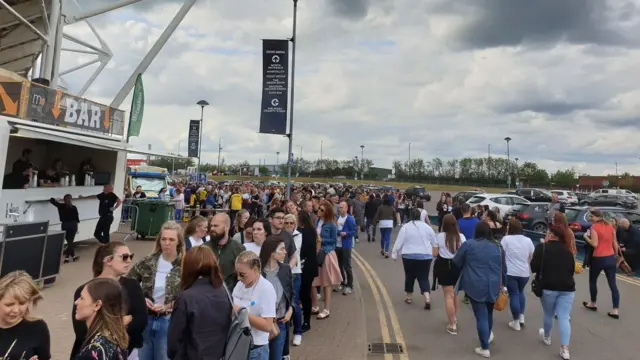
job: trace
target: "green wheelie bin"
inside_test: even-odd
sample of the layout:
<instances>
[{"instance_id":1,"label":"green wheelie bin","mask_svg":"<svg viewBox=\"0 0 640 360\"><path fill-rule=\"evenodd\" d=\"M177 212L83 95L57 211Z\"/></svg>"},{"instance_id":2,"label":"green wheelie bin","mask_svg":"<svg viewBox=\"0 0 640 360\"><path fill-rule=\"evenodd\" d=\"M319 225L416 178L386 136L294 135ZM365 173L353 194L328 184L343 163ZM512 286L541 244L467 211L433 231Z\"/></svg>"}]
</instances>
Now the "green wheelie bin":
<instances>
[{"instance_id":1,"label":"green wheelie bin","mask_svg":"<svg viewBox=\"0 0 640 360\"><path fill-rule=\"evenodd\" d=\"M140 238L154 237L158 235L163 224L167 221L173 219L174 208L174 204L163 200L145 200L135 203L138 207L138 212L136 228L137 237Z\"/></svg>"}]
</instances>

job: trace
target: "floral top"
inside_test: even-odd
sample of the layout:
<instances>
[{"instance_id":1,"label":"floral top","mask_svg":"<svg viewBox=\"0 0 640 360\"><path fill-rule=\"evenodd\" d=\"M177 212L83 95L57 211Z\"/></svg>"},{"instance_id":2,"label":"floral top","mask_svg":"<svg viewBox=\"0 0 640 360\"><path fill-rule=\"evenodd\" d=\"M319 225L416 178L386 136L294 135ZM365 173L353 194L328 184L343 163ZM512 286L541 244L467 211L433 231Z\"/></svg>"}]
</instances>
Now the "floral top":
<instances>
[{"instance_id":1,"label":"floral top","mask_svg":"<svg viewBox=\"0 0 640 360\"><path fill-rule=\"evenodd\" d=\"M102 335L103 334L98 333L87 346L83 347L75 358L74 360L126 360L128 356L126 349L122 349Z\"/></svg>"}]
</instances>

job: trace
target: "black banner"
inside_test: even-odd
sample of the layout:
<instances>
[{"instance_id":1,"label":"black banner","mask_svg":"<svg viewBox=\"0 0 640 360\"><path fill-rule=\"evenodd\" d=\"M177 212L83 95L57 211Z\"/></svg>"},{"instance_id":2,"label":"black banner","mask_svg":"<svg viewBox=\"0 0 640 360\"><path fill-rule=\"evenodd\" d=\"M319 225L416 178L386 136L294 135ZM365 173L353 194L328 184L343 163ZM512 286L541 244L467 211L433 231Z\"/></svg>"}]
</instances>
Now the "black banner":
<instances>
[{"instance_id":1,"label":"black banner","mask_svg":"<svg viewBox=\"0 0 640 360\"><path fill-rule=\"evenodd\" d=\"M287 131L288 94L289 72L289 40L263 40L263 86L262 103L259 132L263 133L285 135Z\"/></svg>"},{"instance_id":2,"label":"black banner","mask_svg":"<svg viewBox=\"0 0 640 360\"><path fill-rule=\"evenodd\" d=\"M188 134L188 157L195 158L199 158L199 152L200 130L200 120L190 120Z\"/></svg>"},{"instance_id":3,"label":"black banner","mask_svg":"<svg viewBox=\"0 0 640 360\"><path fill-rule=\"evenodd\" d=\"M100 104L51 88L32 83L30 87L28 100L22 102L25 109L24 119L50 125L95 131L105 134L124 135L124 111Z\"/></svg>"}]
</instances>

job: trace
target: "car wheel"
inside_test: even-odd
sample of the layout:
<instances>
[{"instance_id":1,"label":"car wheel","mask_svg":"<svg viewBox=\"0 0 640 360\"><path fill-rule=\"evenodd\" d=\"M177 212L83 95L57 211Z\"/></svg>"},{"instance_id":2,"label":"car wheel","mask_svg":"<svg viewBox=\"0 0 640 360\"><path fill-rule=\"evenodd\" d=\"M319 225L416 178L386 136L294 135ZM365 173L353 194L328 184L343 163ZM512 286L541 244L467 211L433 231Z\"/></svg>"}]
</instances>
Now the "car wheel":
<instances>
[{"instance_id":1,"label":"car wheel","mask_svg":"<svg viewBox=\"0 0 640 360\"><path fill-rule=\"evenodd\" d=\"M539 233L546 233L548 228L547 224L541 223L536 223L532 228L532 230Z\"/></svg>"}]
</instances>

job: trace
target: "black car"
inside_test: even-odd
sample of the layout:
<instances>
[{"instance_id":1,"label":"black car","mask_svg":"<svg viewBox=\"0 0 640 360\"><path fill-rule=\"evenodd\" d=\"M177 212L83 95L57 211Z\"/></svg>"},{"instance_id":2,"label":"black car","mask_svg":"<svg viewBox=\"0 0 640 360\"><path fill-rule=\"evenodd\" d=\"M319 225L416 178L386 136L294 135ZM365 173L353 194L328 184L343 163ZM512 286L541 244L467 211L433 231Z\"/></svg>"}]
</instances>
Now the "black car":
<instances>
[{"instance_id":1,"label":"black car","mask_svg":"<svg viewBox=\"0 0 640 360\"><path fill-rule=\"evenodd\" d=\"M474 196L479 194L483 194L485 192L479 191L464 191L462 192L456 193L456 194L452 196L453 201L456 202L458 198L462 197L464 200L466 202Z\"/></svg>"},{"instance_id":2,"label":"black car","mask_svg":"<svg viewBox=\"0 0 640 360\"><path fill-rule=\"evenodd\" d=\"M423 187L417 186L413 186L408 188L405 190L405 196L409 199L413 201L421 200L425 201L429 201L431 200L431 196L429 192L424 189Z\"/></svg>"},{"instance_id":3,"label":"black car","mask_svg":"<svg viewBox=\"0 0 640 360\"><path fill-rule=\"evenodd\" d=\"M638 207L637 201L631 197L625 195L609 194L597 194L588 197L580 202L580 206L594 206L603 207L601 206L618 207L628 209L637 209Z\"/></svg>"},{"instance_id":4,"label":"black car","mask_svg":"<svg viewBox=\"0 0 640 360\"><path fill-rule=\"evenodd\" d=\"M531 202L535 202L550 203L552 200L552 196L551 192L543 189L528 188L516 189L515 193L519 196L526 199Z\"/></svg>"},{"instance_id":5,"label":"black car","mask_svg":"<svg viewBox=\"0 0 640 360\"><path fill-rule=\"evenodd\" d=\"M585 206L581 206L579 207L567 207L565 213L569 226L574 233L576 240L583 241L584 234L591 226L588 216L588 212L591 207ZM632 226L640 226L640 212L634 210L626 209L619 207L597 207L603 214L604 218L608 220L621 217L628 219Z\"/></svg>"},{"instance_id":6,"label":"black car","mask_svg":"<svg viewBox=\"0 0 640 360\"><path fill-rule=\"evenodd\" d=\"M518 219L521 223L524 229L542 233L546 233L548 228L547 215L550 205L549 203L528 203L524 204L517 204L510 208L503 217L506 224L512 217Z\"/></svg>"}]
</instances>

